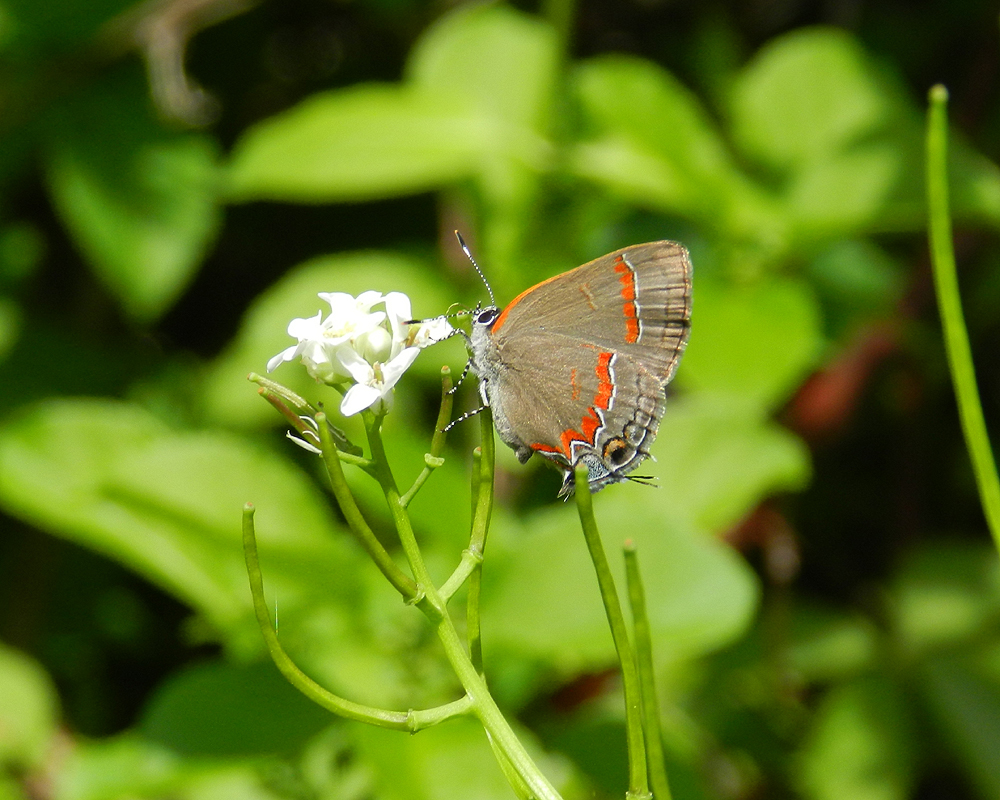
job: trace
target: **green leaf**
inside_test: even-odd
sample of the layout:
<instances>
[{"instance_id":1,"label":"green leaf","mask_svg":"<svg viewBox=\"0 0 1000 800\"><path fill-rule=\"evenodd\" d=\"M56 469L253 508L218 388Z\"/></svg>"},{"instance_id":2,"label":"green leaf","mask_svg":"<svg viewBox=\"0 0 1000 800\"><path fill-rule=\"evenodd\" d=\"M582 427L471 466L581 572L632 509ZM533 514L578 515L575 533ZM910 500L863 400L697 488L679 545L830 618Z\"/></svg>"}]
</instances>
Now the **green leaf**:
<instances>
[{"instance_id":1,"label":"green leaf","mask_svg":"<svg viewBox=\"0 0 1000 800\"><path fill-rule=\"evenodd\" d=\"M233 655L244 659L259 656L263 643L252 608L241 543L240 514L244 502L254 501L264 587L286 650L320 684L360 702L402 708L453 699L454 676L442 671L439 651L428 642L426 621L414 608L404 605L346 531L333 520L329 505L302 474L288 463L232 434L174 431L138 407L116 402L52 401L29 410L0 427L0 503L8 513L116 560L193 607L200 616L201 626L188 629L205 639L221 639ZM446 568L455 566L453 550Z\"/></svg>"},{"instance_id":2,"label":"green leaf","mask_svg":"<svg viewBox=\"0 0 1000 800\"><path fill-rule=\"evenodd\" d=\"M270 662L241 666L215 661L186 668L159 686L144 710L139 729L150 741L165 745L180 754L223 757L293 753L303 746L308 738L331 723L331 714L308 700L288 683Z\"/></svg>"},{"instance_id":3,"label":"green leaf","mask_svg":"<svg viewBox=\"0 0 1000 800\"><path fill-rule=\"evenodd\" d=\"M883 75L879 73L859 43L848 32L832 28L805 28L777 38L761 49L733 85L731 98L732 132L739 147L760 162L780 171L790 171L809 163L828 160L832 154L848 148L894 122L899 111Z\"/></svg>"},{"instance_id":4,"label":"green leaf","mask_svg":"<svg viewBox=\"0 0 1000 800\"><path fill-rule=\"evenodd\" d=\"M856 677L859 673L870 668L877 661L879 641L876 628L871 621L859 615L849 615L837 609L819 606L800 601L792 610L792 639L788 652L789 666L803 682L824 682Z\"/></svg>"},{"instance_id":5,"label":"green leaf","mask_svg":"<svg viewBox=\"0 0 1000 800\"><path fill-rule=\"evenodd\" d=\"M0 297L0 361L4 358L17 342L19 336L22 321L20 308L17 304L8 298Z\"/></svg>"},{"instance_id":6,"label":"green leaf","mask_svg":"<svg viewBox=\"0 0 1000 800\"><path fill-rule=\"evenodd\" d=\"M941 740L962 766L982 799L986 800L1000 796L1000 650L992 641L986 648L961 654L944 654L934 657L920 669L922 694L939 729Z\"/></svg>"},{"instance_id":7,"label":"green leaf","mask_svg":"<svg viewBox=\"0 0 1000 800\"><path fill-rule=\"evenodd\" d=\"M243 762L184 759L168 749L132 734L127 734L115 738L79 743L71 750L59 776L57 797L61 800L120 800L125 797L150 799L168 797L184 800L277 800L283 796L271 791L255 765Z\"/></svg>"},{"instance_id":8,"label":"green leaf","mask_svg":"<svg viewBox=\"0 0 1000 800\"><path fill-rule=\"evenodd\" d=\"M822 343L819 308L813 295L804 282L789 280L770 280L742 286L723 286L708 279L696 280L691 340L678 374L678 382L683 386L709 393L725 394L729 402L743 404L748 411L773 409L785 401L815 363Z\"/></svg>"},{"instance_id":9,"label":"green leaf","mask_svg":"<svg viewBox=\"0 0 1000 800\"><path fill-rule=\"evenodd\" d=\"M196 134L173 134L158 126L147 114L144 87L135 81L103 86L93 93L77 95L52 117L47 162L48 185L58 212L77 245L106 287L116 296L128 314L142 323L154 320L170 307L195 273L220 223L216 200L215 147L210 138Z\"/></svg>"},{"instance_id":10,"label":"green leaf","mask_svg":"<svg viewBox=\"0 0 1000 800\"><path fill-rule=\"evenodd\" d=\"M683 214L716 226L742 194L754 191L738 172L711 120L694 95L668 73L649 61L621 56L608 56L588 61L575 69L572 86L584 116L584 139L570 154L570 168L580 176L603 185L635 204Z\"/></svg>"},{"instance_id":11,"label":"green leaf","mask_svg":"<svg viewBox=\"0 0 1000 800\"><path fill-rule=\"evenodd\" d=\"M807 449L799 438L776 423L759 420L735 397L700 393L670 400L652 451L657 460L647 467L661 485L651 496L639 495L645 505L693 522L700 528L713 534L724 531L736 524L763 499L776 493L802 490L810 478L810 457Z\"/></svg>"},{"instance_id":12,"label":"green leaf","mask_svg":"<svg viewBox=\"0 0 1000 800\"><path fill-rule=\"evenodd\" d=\"M800 756L799 780L804 796L813 800L904 800L909 796L915 777L915 757L912 724L908 714L906 701L895 684L880 676L873 676L836 687L824 698Z\"/></svg>"},{"instance_id":13,"label":"green leaf","mask_svg":"<svg viewBox=\"0 0 1000 800\"><path fill-rule=\"evenodd\" d=\"M259 652L262 644L253 615L241 547L239 510L251 499L259 508L257 522L268 591L279 598L283 613L323 618L343 612L358 590L354 576L360 559L333 522L330 512L301 474L284 462L232 435L173 431L137 407L106 401L62 400L39 405L14 418L0 429L0 502L9 513L116 560L195 608L237 653Z\"/></svg>"},{"instance_id":14,"label":"green leaf","mask_svg":"<svg viewBox=\"0 0 1000 800\"><path fill-rule=\"evenodd\" d=\"M511 179L509 162L537 163L546 147L537 130L548 96L554 62L552 34L542 23L500 5L455 11L438 22L415 47L405 84L368 85L317 95L294 108L254 127L236 145L229 173L229 196L236 201L268 198L314 202L368 199L431 190L471 177Z\"/></svg>"},{"instance_id":15,"label":"green leaf","mask_svg":"<svg viewBox=\"0 0 1000 800\"><path fill-rule=\"evenodd\" d=\"M25 772L41 767L50 750L57 729L59 705L55 687L45 670L32 659L16 650L0 644L0 686L4 687L0 695L0 764Z\"/></svg>"},{"instance_id":16,"label":"green leaf","mask_svg":"<svg viewBox=\"0 0 1000 800\"><path fill-rule=\"evenodd\" d=\"M231 200L244 201L263 198L289 201L310 202L362 200L425 191L469 177L484 146L485 131L466 115L444 108L406 87L367 85L316 95L291 110L256 125L237 144L229 174L228 193Z\"/></svg>"},{"instance_id":17,"label":"green leaf","mask_svg":"<svg viewBox=\"0 0 1000 800\"><path fill-rule=\"evenodd\" d=\"M902 644L910 651L923 652L944 646L952 646L978 637L1000 618L1000 565L988 546L977 544L931 543L911 551L892 582L889 606L894 626Z\"/></svg>"},{"instance_id":18,"label":"green leaf","mask_svg":"<svg viewBox=\"0 0 1000 800\"><path fill-rule=\"evenodd\" d=\"M614 662L614 652L593 569L582 539L577 516L569 507L533 514L519 530L510 519L498 518L491 540L490 564L484 584L484 627L487 646L547 664L563 676L604 668ZM649 602L650 623L658 657L673 661L697 656L725 644L744 632L752 619L759 593L756 578L741 558L723 544L647 502L637 492L651 492L647 487L620 487L614 496L599 495L596 504L597 517L620 592L624 591L624 571L619 549L625 538L632 538L638 549Z\"/></svg>"},{"instance_id":19,"label":"green leaf","mask_svg":"<svg viewBox=\"0 0 1000 800\"><path fill-rule=\"evenodd\" d=\"M499 767L480 724L469 718L460 718L411 736L371 726L357 726L351 731L359 755L369 766L374 776L375 787L371 794L383 800L436 800L440 798L475 798L479 800L509 800L512 792ZM534 759L548 779L556 784L557 789L566 790L569 777L567 764L559 758L542 754L524 730L518 730L518 736L528 745Z\"/></svg>"}]
</instances>

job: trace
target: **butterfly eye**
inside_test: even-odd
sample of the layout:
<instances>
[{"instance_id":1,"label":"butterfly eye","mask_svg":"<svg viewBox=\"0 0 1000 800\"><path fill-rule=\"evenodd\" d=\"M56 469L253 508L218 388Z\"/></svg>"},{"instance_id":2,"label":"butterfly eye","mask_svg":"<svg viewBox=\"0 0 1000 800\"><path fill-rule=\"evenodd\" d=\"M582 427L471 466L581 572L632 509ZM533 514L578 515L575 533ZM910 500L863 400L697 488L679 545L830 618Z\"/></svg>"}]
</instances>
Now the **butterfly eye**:
<instances>
[{"instance_id":1,"label":"butterfly eye","mask_svg":"<svg viewBox=\"0 0 1000 800\"><path fill-rule=\"evenodd\" d=\"M477 313L474 320L476 324L483 325L490 325L495 321L499 314L498 308L490 306Z\"/></svg>"}]
</instances>

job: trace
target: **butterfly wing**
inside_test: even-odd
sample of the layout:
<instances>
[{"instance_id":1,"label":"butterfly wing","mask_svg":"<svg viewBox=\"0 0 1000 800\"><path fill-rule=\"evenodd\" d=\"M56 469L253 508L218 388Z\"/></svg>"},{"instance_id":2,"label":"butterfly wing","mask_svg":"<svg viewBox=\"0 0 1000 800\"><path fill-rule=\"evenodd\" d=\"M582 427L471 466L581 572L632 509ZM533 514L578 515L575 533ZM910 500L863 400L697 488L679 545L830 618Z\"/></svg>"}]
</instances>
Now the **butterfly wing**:
<instances>
[{"instance_id":1,"label":"butterfly wing","mask_svg":"<svg viewBox=\"0 0 1000 800\"><path fill-rule=\"evenodd\" d=\"M619 480L645 458L663 412L663 386L671 379L685 347L690 327L691 291L691 265L686 249L672 242L655 242L619 250L533 287L510 303L491 326L498 368L487 390L497 418L502 419L523 461L533 451L552 459L567 470L584 457L592 474L601 474L605 483Z\"/></svg>"}]
</instances>

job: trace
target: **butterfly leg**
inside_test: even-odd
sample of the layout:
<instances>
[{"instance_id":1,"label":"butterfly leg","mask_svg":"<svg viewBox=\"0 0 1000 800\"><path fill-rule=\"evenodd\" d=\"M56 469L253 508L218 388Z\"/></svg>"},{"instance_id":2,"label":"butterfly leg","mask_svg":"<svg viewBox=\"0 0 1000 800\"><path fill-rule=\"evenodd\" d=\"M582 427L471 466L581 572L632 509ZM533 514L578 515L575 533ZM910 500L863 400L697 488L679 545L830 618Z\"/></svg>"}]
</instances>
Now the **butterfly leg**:
<instances>
[{"instance_id":1,"label":"butterfly leg","mask_svg":"<svg viewBox=\"0 0 1000 800\"><path fill-rule=\"evenodd\" d=\"M483 405L470 411L464 413L449 423L441 432L447 433L458 424L467 420L485 410L489 406Z\"/></svg>"}]
</instances>

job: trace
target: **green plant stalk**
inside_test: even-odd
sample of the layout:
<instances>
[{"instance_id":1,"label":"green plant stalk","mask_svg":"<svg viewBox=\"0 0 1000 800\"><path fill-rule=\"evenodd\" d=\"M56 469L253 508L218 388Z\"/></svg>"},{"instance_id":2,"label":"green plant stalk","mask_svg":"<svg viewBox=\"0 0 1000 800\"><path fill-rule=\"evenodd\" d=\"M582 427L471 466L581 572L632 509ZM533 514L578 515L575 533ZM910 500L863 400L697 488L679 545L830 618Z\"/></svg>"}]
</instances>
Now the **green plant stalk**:
<instances>
[{"instance_id":1,"label":"green plant stalk","mask_svg":"<svg viewBox=\"0 0 1000 800\"><path fill-rule=\"evenodd\" d=\"M264 597L263 582L257 549L253 517L255 512L251 503L244 506L242 531L244 551L255 614L269 652L275 664L289 682L307 697L322 707L341 717L399 731L415 732L460 715L469 713L472 705L471 697L466 696L456 701L431 709L405 712L393 711L362 705L338 696L325 689L302 672L289 657L278 640Z\"/></svg>"},{"instance_id":2,"label":"green plant stalk","mask_svg":"<svg viewBox=\"0 0 1000 800\"><path fill-rule=\"evenodd\" d=\"M434 434L432 438L430 452L425 455L425 466L410 488L402 497L401 501L404 508L408 506L412 499L430 476L433 470L443 465L444 460L441 456L446 438L446 427L451 418L454 399L449 366L443 366L442 371L442 395Z\"/></svg>"},{"instance_id":3,"label":"green plant stalk","mask_svg":"<svg viewBox=\"0 0 1000 800\"><path fill-rule=\"evenodd\" d=\"M365 420L374 466L402 546L424 600L416 604L431 621L451 666L466 693L472 700L471 709L484 727L491 741L529 789L532 797L542 800L559 800L560 796L531 758L491 696L480 669L473 662L447 611L446 602L432 580L422 556L407 513L401 504L398 490L387 459L380 432L381 418L365 412ZM492 465L492 458L484 458L481 463ZM486 536L484 530L479 537L484 545ZM491 489L480 488L487 492L492 499ZM492 428L489 441L492 447ZM487 523L489 513L485 512Z\"/></svg>"},{"instance_id":4,"label":"green plant stalk","mask_svg":"<svg viewBox=\"0 0 1000 800\"><path fill-rule=\"evenodd\" d=\"M996 547L1000 551L1000 485L980 402L967 332L962 312L954 255L949 205L947 165L947 89L940 84L930 89L926 149L927 192L929 216L929 231L933 271L949 366L957 399L961 424L972 463L983 508Z\"/></svg>"},{"instance_id":5,"label":"green plant stalk","mask_svg":"<svg viewBox=\"0 0 1000 800\"><path fill-rule=\"evenodd\" d=\"M322 448L323 458L333 494L349 526L363 547L389 582L403 597L407 602L416 602L420 600L418 588L414 581L402 571L375 536L369 527L355 501L344 475L338 452L326 422L325 414L321 412L316 415Z\"/></svg>"},{"instance_id":6,"label":"green plant stalk","mask_svg":"<svg viewBox=\"0 0 1000 800\"><path fill-rule=\"evenodd\" d=\"M482 566L491 518L494 498L495 445L494 430L491 411L487 408L480 413L481 431L481 456L478 460L478 484L474 482L478 489L469 548L470 557L475 560L474 567L470 575L467 599L467 631L471 661L482 675L483 665L480 612Z\"/></svg>"},{"instance_id":7,"label":"green plant stalk","mask_svg":"<svg viewBox=\"0 0 1000 800\"><path fill-rule=\"evenodd\" d=\"M651 634L644 589L639 569L637 553L633 541L627 541L623 546L630 607L632 614L636 656L641 695L649 778L653 796L659 800L668 800L672 797L666 772L654 676Z\"/></svg>"},{"instance_id":8,"label":"green plant stalk","mask_svg":"<svg viewBox=\"0 0 1000 800\"><path fill-rule=\"evenodd\" d=\"M585 465L581 463L576 469L575 478L577 507L584 535L596 573L602 599L621 667L625 700L627 741L629 758L629 789L626 797L632 800L651 797L648 784L641 695L638 673L621 606L613 578L593 512L592 496L588 486L588 473Z\"/></svg>"}]
</instances>

